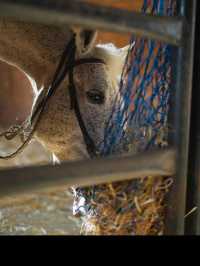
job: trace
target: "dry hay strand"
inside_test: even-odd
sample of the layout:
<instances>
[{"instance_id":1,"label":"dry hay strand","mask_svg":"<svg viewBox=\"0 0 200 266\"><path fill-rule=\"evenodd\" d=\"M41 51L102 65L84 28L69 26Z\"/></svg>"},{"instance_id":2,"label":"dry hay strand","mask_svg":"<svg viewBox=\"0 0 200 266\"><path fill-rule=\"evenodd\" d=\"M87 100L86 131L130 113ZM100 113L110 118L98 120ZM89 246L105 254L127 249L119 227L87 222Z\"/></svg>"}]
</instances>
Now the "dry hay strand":
<instances>
[{"instance_id":1,"label":"dry hay strand","mask_svg":"<svg viewBox=\"0 0 200 266\"><path fill-rule=\"evenodd\" d=\"M77 201L84 197L86 203L81 206L83 215L84 214L81 234L88 235L162 235L164 231L164 218L165 206L164 201L167 193L173 182L173 178L153 177L146 178L132 181L122 182L97 186L92 189L92 194L89 188L84 196L82 191L76 195Z\"/></svg>"}]
</instances>

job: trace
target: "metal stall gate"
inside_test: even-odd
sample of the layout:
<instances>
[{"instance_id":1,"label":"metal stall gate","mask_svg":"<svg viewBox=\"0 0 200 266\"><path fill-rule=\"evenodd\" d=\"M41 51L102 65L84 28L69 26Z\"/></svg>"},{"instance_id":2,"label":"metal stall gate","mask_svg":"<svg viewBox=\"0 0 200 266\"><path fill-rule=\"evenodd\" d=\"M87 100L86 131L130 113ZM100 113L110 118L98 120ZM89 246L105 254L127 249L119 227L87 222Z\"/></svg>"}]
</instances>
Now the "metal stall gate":
<instances>
[{"instance_id":1,"label":"metal stall gate","mask_svg":"<svg viewBox=\"0 0 200 266\"><path fill-rule=\"evenodd\" d=\"M199 213L195 220L185 225L186 203L190 205L199 203L199 198L196 191L195 198L191 195L189 188L187 194L188 172L189 142L191 113L193 73L194 62L194 49L196 14L196 0L186 1L188 0L178 0L179 16L175 17L163 17L146 15L112 8L108 8L75 2L71 3L63 0L56 1L36 0L17 0L19 1L9 0L4 1L0 0L0 16L7 16L34 22L38 22L46 24L63 25L67 23L80 25L91 28L120 32L126 32L133 33L137 36L143 36L153 39L163 41L174 46L174 59L173 82L176 86L175 94L173 95L171 106L175 107L171 113L170 117L175 129L174 133L170 137L170 148L156 151L143 153L131 157L121 158L98 159L94 160L92 165L86 161L82 162L64 163L59 166L49 166L29 167L18 169L0 170L0 197L36 190L40 190L44 189L49 190L61 186L70 186L74 185L85 186L94 185L112 181L112 182L137 178L148 161L149 169L153 169L154 165L162 165L164 167L145 175L157 176L162 175L176 175L175 185L169 195L166 226L166 234L183 234L192 232L199 233ZM198 161L195 170L197 174L189 180L192 188L198 179ZM200 158L197 150L197 156L190 157L196 162L194 157ZM117 162L120 160L120 167Z\"/></svg>"}]
</instances>

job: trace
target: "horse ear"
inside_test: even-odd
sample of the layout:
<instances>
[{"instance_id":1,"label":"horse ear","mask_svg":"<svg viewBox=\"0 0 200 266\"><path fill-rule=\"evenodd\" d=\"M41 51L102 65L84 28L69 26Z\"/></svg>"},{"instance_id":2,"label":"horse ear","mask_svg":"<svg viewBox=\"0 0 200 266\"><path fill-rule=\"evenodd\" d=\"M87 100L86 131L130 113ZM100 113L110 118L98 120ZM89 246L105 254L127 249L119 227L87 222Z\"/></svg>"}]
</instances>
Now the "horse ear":
<instances>
[{"instance_id":1,"label":"horse ear","mask_svg":"<svg viewBox=\"0 0 200 266\"><path fill-rule=\"evenodd\" d=\"M116 77L121 75L127 56L129 49L129 45L122 48L118 48L114 45L111 43L107 44L102 44L96 45L90 54L91 57L93 57L101 59L104 61L110 71L110 76Z\"/></svg>"},{"instance_id":2,"label":"horse ear","mask_svg":"<svg viewBox=\"0 0 200 266\"><path fill-rule=\"evenodd\" d=\"M77 51L79 56L84 55L85 55L90 52L93 47L94 47L97 35L97 32L92 30L81 29L75 28L77 29L73 29L75 33L76 37L76 41Z\"/></svg>"}]
</instances>

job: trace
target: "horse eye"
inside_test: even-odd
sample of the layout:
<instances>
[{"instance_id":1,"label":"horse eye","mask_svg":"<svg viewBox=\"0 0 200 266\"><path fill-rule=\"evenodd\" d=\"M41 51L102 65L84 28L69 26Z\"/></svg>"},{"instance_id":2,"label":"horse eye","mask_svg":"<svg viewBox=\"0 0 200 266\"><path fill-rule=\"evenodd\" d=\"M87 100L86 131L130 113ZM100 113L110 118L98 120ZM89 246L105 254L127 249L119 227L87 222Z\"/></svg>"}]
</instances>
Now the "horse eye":
<instances>
[{"instance_id":1,"label":"horse eye","mask_svg":"<svg viewBox=\"0 0 200 266\"><path fill-rule=\"evenodd\" d=\"M96 89L88 91L86 93L88 101L93 104L97 104L100 105L104 103L105 99L104 93L98 90L94 90Z\"/></svg>"}]
</instances>

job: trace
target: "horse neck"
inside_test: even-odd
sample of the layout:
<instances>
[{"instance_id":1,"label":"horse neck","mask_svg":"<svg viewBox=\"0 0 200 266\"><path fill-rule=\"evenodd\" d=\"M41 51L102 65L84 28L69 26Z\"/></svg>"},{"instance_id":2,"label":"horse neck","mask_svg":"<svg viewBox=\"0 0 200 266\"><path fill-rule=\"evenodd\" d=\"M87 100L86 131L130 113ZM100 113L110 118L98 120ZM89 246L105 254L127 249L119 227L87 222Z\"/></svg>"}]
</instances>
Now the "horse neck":
<instances>
[{"instance_id":1,"label":"horse neck","mask_svg":"<svg viewBox=\"0 0 200 266\"><path fill-rule=\"evenodd\" d=\"M73 33L66 27L59 27L40 25L41 24L26 23L9 19L4 19L0 18L0 59L10 64L14 65L20 69L36 81L37 87L45 86L48 85L49 80L55 69L56 64L58 63L63 50L66 44L70 39Z\"/></svg>"}]
</instances>

